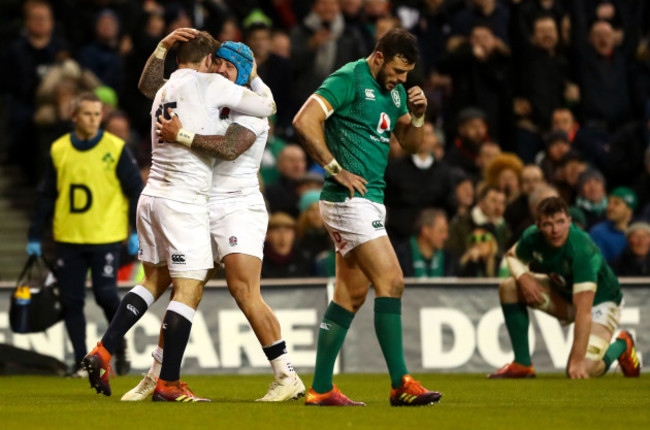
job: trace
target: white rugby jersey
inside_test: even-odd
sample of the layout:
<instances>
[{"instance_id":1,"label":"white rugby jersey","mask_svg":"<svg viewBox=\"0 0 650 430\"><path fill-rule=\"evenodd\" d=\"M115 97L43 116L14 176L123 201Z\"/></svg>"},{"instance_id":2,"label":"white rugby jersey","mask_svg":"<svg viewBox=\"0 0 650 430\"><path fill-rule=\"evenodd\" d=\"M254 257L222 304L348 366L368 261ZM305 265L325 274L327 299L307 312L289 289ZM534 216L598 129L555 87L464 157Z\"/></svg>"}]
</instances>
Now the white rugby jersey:
<instances>
[{"instance_id":1,"label":"white rugby jersey","mask_svg":"<svg viewBox=\"0 0 650 430\"><path fill-rule=\"evenodd\" d=\"M152 140L152 165L148 180L142 194L190 203L206 203L212 181L212 171L215 162L214 158L195 152L183 145L158 142L156 131L156 121L158 116L163 114L168 118L167 108L171 107L183 124L184 129L197 134L217 134L220 129L219 111L223 107L237 108L252 115L267 116L274 112L275 106L272 98L260 96L245 88L237 85L218 74L200 73L192 69L180 69L172 73L169 79L157 93L151 110L152 122L151 134Z\"/></svg>"},{"instance_id":2,"label":"white rugby jersey","mask_svg":"<svg viewBox=\"0 0 650 430\"><path fill-rule=\"evenodd\" d=\"M252 131L257 137L252 146L233 161L217 159L213 170L212 186L210 192L210 198L222 198L240 194L249 194L253 192L259 192L259 186L258 173L268 137L269 126L267 118L262 118L245 115L239 112L231 111L228 118L219 125L218 135L225 135L228 126L233 122Z\"/></svg>"}]
</instances>

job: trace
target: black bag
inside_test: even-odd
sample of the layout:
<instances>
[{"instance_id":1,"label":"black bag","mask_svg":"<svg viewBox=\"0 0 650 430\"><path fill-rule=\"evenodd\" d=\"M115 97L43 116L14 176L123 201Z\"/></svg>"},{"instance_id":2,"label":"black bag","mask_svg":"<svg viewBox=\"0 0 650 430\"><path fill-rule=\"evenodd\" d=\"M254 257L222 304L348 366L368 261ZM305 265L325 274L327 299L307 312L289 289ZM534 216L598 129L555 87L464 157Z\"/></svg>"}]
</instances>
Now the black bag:
<instances>
[{"instance_id":1,"label":"black bag","mask_svg":"<svg viewBox=\"0 0 650 430\"><path fill-rule=\"evenodd\" d=\"M54 269L47 261L40 257L30 256L22 271L11 299L9 317L11 329L16 333L27 333L42 332L62 319L62 310L59 298L59 291Z\"/></svg>"}]
</instances>

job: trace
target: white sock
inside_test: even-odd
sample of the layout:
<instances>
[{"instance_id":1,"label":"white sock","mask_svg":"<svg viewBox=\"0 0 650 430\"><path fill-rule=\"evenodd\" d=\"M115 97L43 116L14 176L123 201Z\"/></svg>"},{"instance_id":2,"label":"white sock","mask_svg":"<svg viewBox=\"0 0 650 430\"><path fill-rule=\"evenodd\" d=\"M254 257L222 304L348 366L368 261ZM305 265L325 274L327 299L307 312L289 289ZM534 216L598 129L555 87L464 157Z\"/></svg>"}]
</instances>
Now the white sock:
<instances>
[{"instance_id":1,"label":"white sock","mask_svg":"<svg viewBox=\"0 0 650 430\"><path fill-rule=\"evenodd\" d=\"M271 366L274 372L275 380L279 380L284 379L292 375L295 371L290 361L288 352L270 361Z\"/></svg>"},{"instance_id":2,"label":"white sock","mask_svg":"<svg viewBox=\"0 0 650 430\"><path fill-rule=\"evenodd\" d=\"M157 378L159 377L162 365L163 349L157 346L155 350L152 352L152 356L154 359L151 367L149 371L148 370L148 375Z\"/></svg>"}]
</instances>

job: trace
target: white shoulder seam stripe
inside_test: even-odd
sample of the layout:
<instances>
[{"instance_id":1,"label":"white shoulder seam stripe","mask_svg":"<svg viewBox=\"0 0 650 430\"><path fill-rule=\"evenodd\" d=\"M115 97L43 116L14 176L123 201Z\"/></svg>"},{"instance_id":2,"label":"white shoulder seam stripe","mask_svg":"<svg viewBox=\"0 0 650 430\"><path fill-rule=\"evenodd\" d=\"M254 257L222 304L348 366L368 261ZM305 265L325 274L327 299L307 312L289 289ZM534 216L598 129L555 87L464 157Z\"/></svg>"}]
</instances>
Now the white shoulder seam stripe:
<instances>
[{"instance_id":1,"label":"white shoulder seam stripe","mask_svg":"<svg viewBox=\"0 0 650 430\"><path fill-rule=\"evenodd\" d=\"M313 94L309 97L317 101L323 110L326 115L326 119L329 118L334 111L335 110L328 111L328 110L325 104L321 98L314 94Z\"/></svg>"},{"instance_id":2,"label":"white shoulder seam stripe","mask_svg":"<svg viewBox=\"0 0 650 430\"><path fill-rule=\"evenodd\" d=\"M594 282L584 282L580 283L574 284L573 289L573 294L577 294L583 292L590 291L594 291L594 293L597 289L597 284Z\"/></svg>"}]
</instances>

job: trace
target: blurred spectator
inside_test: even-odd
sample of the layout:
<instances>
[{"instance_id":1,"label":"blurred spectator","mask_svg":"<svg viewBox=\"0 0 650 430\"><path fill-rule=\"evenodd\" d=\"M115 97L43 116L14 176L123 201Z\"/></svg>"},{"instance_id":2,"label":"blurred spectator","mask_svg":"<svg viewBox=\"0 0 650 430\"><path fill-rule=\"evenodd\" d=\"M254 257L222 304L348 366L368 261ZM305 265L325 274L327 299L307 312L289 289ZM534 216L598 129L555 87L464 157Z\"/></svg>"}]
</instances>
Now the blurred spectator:
<instances>
[{"instance_id":1,"label":"blurred spectator","mask_svg":"<svg viewBox=\"0 0 650 430\"><path fill-rule=\"evenodd\" d=\"M606 220L600 222L594 225L589 231L590 236L600 249L606 261L610 263L620 254L625 246L626 242L625 232L632 220L634 212L637 206L637 197L632 189L625 187L618 187L611 192L608 199L606 213Z\"/></svg>"},{"instance_id":2,"label":"blurred spectator","mask_svg":"<svg viewBox=\"0 0 650 430\"><path fill-rule=\"evenodd\" d=\"M293 144L287 144L278 155L277 169L280 175L278 181L265 188L265 195L269 204L269 210L271 213L278 212L285 212L293 217L297 217L299 213L298 206L300 196L298 190L299 182L305 174L306 168L306 157L304 151L299 145Z\"/></svg>"},{"instance_id":3,"label":"blurred spectator","mask_svg":"<svg viewBox=\"0 0 650 430\"><path fill-rule=\"evenodd\" d=\"M219 33L216 40L223 41L229 41L240 42L241 40L242 33L237 20L229 16L223 23Z\"/></svg>"},{"instance_id":4,"label":"blurred spectator","mask_svg":"<svg viewBox=\"0 0 650 430\"><path fill-rule=\"evenodd\" d=\"M621 254L612 262L612 268L617 276L641 276L645 277L650 276L650 224L643 222L635 222L628 227L625 232L627 243Z\"/></svg>"},{"instance_id":5,"label":"blurred spectator","mask_svg":"<svg viewBox=\"0 0 650 430\"><path fill-rule=\"evenodd\" d=\"M571 216L572 222L574 224L582 230L586 232L586 219L583 211L574 205L569 208L569 216Z\"/></svg>"},{"instance_id":6,"label":"blurred spectator","mask_svg":"<svg viewBox=\"0 0 650 430\"><path fill-rule=\"evenodd\" d=\"M276 132L283 134L284 128L290 126L293 114L291 107L291 100L290 95L287 89L292 87L292 73L291 64L288 59L279 56L271 52L271 29L268 25L258 22L252 24L245 29L245 43L250 47L254 54L257 65L257 71L259 75L269 87L272 90L277 106Z\"/></svg>"},{"instance_id":7,"label":"blurred spectator","mask_svg":"<svg viewBox=\"0 0 650 430\"><path fill-rule=\"evenodd\" d=\"M425 123L425 137L416 154L411 154L403 158L388 163L384 178L386 185L384 193L387 213L386 218L386 226L389 236L394 243L400 243L414 233L413 227L418 215L423 209L432 207L443 208L449 211L453 208L452 191L454 187L451 171L445 162L436 160L432 154L436 141L432 123Z\"/></svg>"},{"instance_id":8,"label":"blurred spectator","mask_svg":"<svg viewBox=\"0 0 650 430\"><path fill-rule=\"evenodd\" d=\"M546 134L544 138L545 146L545 151L537 156L537 163L539 164L547 181L553 181L557 175L557 171L561 165L564 156L572 148L567 133L563 130L555 130Z\"/></svg>"},{"instance_id":9,"label":"blurred spectator","mask_svg":"<svg viewBox=\"0 0 650 430\"><path fill-rule=\"evenodd\" d=\"M286 59L290 59L291 55L291 40L289 36L285 31L281 30L274 30L271 35L271 52L278 56Z\"/></svg>"},{"instance_id":10,"label":"blurred spectator","mask_svg":"<svg viewBox=\"0 0 650 430\"><path fill-rule=\"evenodd\" d=\"M311 275L311 261L297 249L295 244L296 232L296 222L294 218L287 214L282 212L278 212L271 215L268 228L266 240L264 246L264 258L262 268L262 278L280 278L307 277Z\"/></svg>"},{"instance_id":11,"label":"blurred spectator","mask_svg":"<svg viewBox=\"0 0 650 430\"><path fill-rule=\"evenodd\" d=\"M544 179L541 169L535 165L527 165L522 168L521 175L521 192L518 197L506 205L504 217L512 233L512 237L515 240L520 237L523 232L526 228L534 223L534 219L532 216L530 207L531 195L536 189L544 184Z\"/></svg>"},{"instance_id":12,"label":"blurred spectator","mask_svg":"<svg viewBox=\"0 0 650 430\"><path fill-rule=\"evenodd\" d=\"M513 45L517 40L521 45L520 54L516 62L516 97L514 101L514 111L518 118L517 124L515 148L520 156L527 162L532 162L536 154L541 148L539 133L548 130L551 123L551 117L553 110L564 103L565 93L569 71L568 62L558 51L559 34L556 22L551 14L537 16L533 24L533 31L532 38L528 39L523 29L513 37Z\"/></svg>"},{"instance_id":13,"label":"blurred spectator","mask_svg":"<svg viewBox=\"0 0 650 430\"><path fill-rule=\"evenodd\" d=\"M277 169L277 159L283 148L287 145L286 141L275 133L275 121L276 117L275 115L268 118L270 130L269 128L268 139L264 151L259 172L262 178L264 186L268 186L277 181L280 175Z\"/></svg>"},{"instance_id":14,"label":"blurred spectator","mask_svg":"<svg viewBox=\"0 0 650 430\"><path fill-rule=\"evenodd\" d=\"M510 57L508 48L499 40L495 37L490 27L483 24L478 24L472 29L469 43L463 43L454 50L449 52L439 59L437 67L439 73L451 76L452 80L453 93L448 108L448 117L454 118L464 108L468 106L477 106L485 112L485 118L491 134L503 147L509 147L513 123L512 106L512 76Z\"/></svg>"},{"instance_id":15,"label":"blurred spectator","mask_svg":"<svg viewBox=\"0 0 650 430\"><path fill-rule=\"evenodd\" d=\"M632 186L634 182L644 171L644 158L646 150L650 147L650 98L646 103L643 120L632 122L619 129L608 146L609 150L605 155L602 163L608 178L612 185L623 185Z\"/></svg>"},{"instance_id":16,"label":"blurred spectator","mask_svg":"<svg viewBox=\"0 0 650 430\"><path fill-rule=\"evenodd\" d=\"M553 185L557 188L562 198L570 205L575 204L578 192L578 181L580 176L587 168L587 163L582 159L581 155L574 151L568 151L562 158L556 171L556 175L552 180Z\"/></svg>"},{"instance_id":17,"label":"blurred spectator","mask_svg":"<svg viewBox=\"0 0 650 430\"><path fill-rule=\"evenodd\" d=\"M95 40L84 46L78 53L76 57L81 67L89 69L106 85L117 91L121 90L122 84L124 79L123 72L123 62L119 48L120 39L119 38L119 23L117 15L111 9L103 9L96 18L95 29Z\"/></svg>"},{"instance_id":18,"label":"blurred spectator","mask_svg":"<svg viewBox=\"0 0 650 430\"><path fill-rule=\"evenodd\" d=\"M320 173L317 171L308 171L298 180L298 184L296 189L298 194L301 199L304 194L313 191L321 191L324 184L324 174ZM300 205L300 200L299 201L299 207Z\"/></svg>"},{"instance_id":19,"label":"blurred spectator","mask_svg":"<svg viewBox=\"0 0 650 430\"><path fill-rule=\"evenodd\" d=\"M499 272L500 259L499 246L493 233L491 224L482 226L477 226L473 228L467 238L467 249L460 259L458 273L458 277L496 277Z\"/></svg>"},{"instance_id":20,"label":"blurred spectator","mask_svg":"<svg viewBox=\"0 0 650 430\"><path fill-rule=\"evenodd\" d=\"M444 249L448 234L448 224L446 215L443 210L433 209L424 209L418 216L415 226L415 234L396 246L395 251L405 277L433 277L456 276L456 258L449 251Z\"/></svg>"},{"instance_id":21,"label":"blurred spectator","mask_svg":"<svg viewBox=\"0 0 650 430\"><path fill-rule=\"evenodd\" d=\"M650 217L646 216L650 211L650 144L644 155L644 169L634 182L633 190L634 190L638 198L638 206L641 210L640 213L646 221L650 220Z\"/></svg>"},{"instance_id":22,"label":"blurred spectator","mask_svg":"<svg viewBox=\"0 0 650 430\"><path fill-rule=\"evenodd\" d=\"M474 204L475 190L473 181L469 177L463 176L456 178L454 198L455 207L454 216L463 216L469 214L470 211Z\"/></svg>"},{"instance_id":23,"label":"blurred spectator","mask_svg":"<svg viewBox=\"0 0 650 430\"><path fill-rule=\"evenodd\" d=\"M514 201L520 194L521 190L520 183L523 164L520 158L516 155L512 153L502 153L485 166L485 181L487 185L495 186L505 193L506 199L506 205Z\"/></svg>"},{"instance_id":24,"label":"blurred spectator","mask_svg":"<svg viewBox=\"0 0 650 430\"><path fill-rule=\"evenodd\" d=\"M491 28L495 35L503 42L508 43L509 39L508 32L509 28L510 14L509 10L496 0L469 0L470 5L466 8L458 13L452 20L451 26L453 35L469 36L472 31L479 23L487 27Z\"/></svg>"},{"instance_id":25,"label":"blurred spectator","mask_svg":"<svg viewBox=\"0 0 650 430\"><path fill-rule=\"evenodd\" d=\"M449 238L446 247L456 255L463 255L467 248L467 240L473 230L476 226L480 226L491 225L500 249L503 250L510 239L510 232L504 220L503 216L505 209L505 194L500 190L494 186L484 185L478 189L478 201L469 214L454 217L449 226Z\"/></svg>"},{"instance_id":26,"label":"blurred spectator","mask_svg":"<svg viewBox=\"0 0 650 430\"><path fill-rule=\"evenodd\" d=\"M312 10L302 23L293 29L291 35L291 59L294 69L294 81L292 86L294 103L296 110L322 82L332 72L347 63L370 53L362 51L364 44L362 37L351 28L346 28L344 19L341 13L338 0L315 0L312 6Z\"/></svg>"},{"instance_id":27,"label":"blurred spectator","mask_svg":"<svg viewBox=\"0 0 650 430\"><path fill-rule=\"evenodd\" d=\"M299 207L300 211L299 217L297 221L296 232L298 247L311 261L315 261L316 257L324 251L334 250L333 244L322 220L319 207L320 189L307 191L301 195Z\"/></svg>"},{"instance_id":28,"label":"blurred spectator","mask_svg":"<svg viewBox=\"0 0 650 430\"><path fill-rule=\"evenodd\" d=\"M6 110L7 122L10 126L6 128L10 161L20 165L26 179L33 183L37 183L39 176L34 174L36 164L40 161L35 146L36 136L33 118L35 111L34 102L37 88L50 67L69 56L67 42L53 35L54 21L51 7L47 2L39 0L27 0L23 6L25 31L5 49L2 55L2 62L5 66L0 73L1 92L7 95L6 106L12 106Z\"/></svg>"},{"instance_id":29,"label":"blurred spectator","mask_svg":"<svg viewBox=\"0 0 650 430\"><path fill-rule=\"evenodd\" d=\"M419 21L413 32L418 38L419 47L422 54L421 60L424 68L425 74L428 75L432 72L439 57L445 52L447 40L451 32L451 28L449 24L449 15L444 0L425 0Z\"/></svg>"},{"instance_id":30,"label":"blurred spectator","mask_svg":"<svg viewBox=\"0 0 650 430\"><path fill-rule=\"evenodd\" d=\"M485 114L482 110L474 108L465 108L459 114L457 120L458 127L457 136L447 152L446 159L447 163L462 170L474 179L480 178L482 173L476 163L481 147L488 138L488 131Z\"/></svg>"},{"instance_id":31,"label":"blurred spectator","mask_svg":"<svg viewBox=\"0 0 650 430\"><path fill-rule=\"evenodd\" d=\"M366 18L363 9L365 0L340 0L340 5L346 28L359 34L364 42L362 49L363 52L369 53L373 50L375 39L372 33L366 24Z\"/></svg>"},{"instance_id":32,"label":"blurred spectator","mask_svg":"<svg viewBox=\"0 0 650 430\"><path fill-rule=\"evenodd\" d=\"M584 212L586 219L586 229L589 230L597 223L605 219L606 215L607 203L606 186L605 179L601 172L595 169L589 168L579 175L577 186L578 196L576 200L576 206Z\"/></svg>"},{"instance_id":33,"label":"blurred spectator","mask_svg":"<svg viewBox=\"0 0 650 430\"><path fill-rule=\"evenodd\" d=\"M513 10L511 18L511 26L515 26L519 27L516 31L517 36L529 40L534 33L534 25L537 18L541 16L551 16L555 22L557 30L561 30L565 15L563 5L561 0L511 0ZM511 37L513 48L517 42L515 35Z\"/></svg>"},{"instance_id":34,"label":"blurred spectator","mask_svg":"<svg viewBox=\"0 0 650 430\"><path fill-rule=\"evenodd\" d=\"M151 154L149 150L151 147L143 145L137 132L132 127L128 116L124 113L118 110L115 110L105 117L105 130L124 140L127 146L133 154L141 170L141 177L142 175L142 168L150 165Z\"/></svg>"},{"instance_id":35,"label":"blurred spectator","mask_svg":"<svg viewBox=\"0 0 650 430\"><path fill-rule=\"evenodd\" d=\"M480 148L478 156L475 162L476 167L480 173L480 176L475 177L475 182L479 182L485 178L486 170L492 163L495 160L502 154L501 147L497 143L492 141L489 141L482 144Z\"/></svg>"},{"instance_id":36,"label":"blurred spectator","mask_svg":"<svg viewBox=\"0 0 650 430\"><path fill-rule=\"evenodd\" d=\"M623 46L617 46L615 32L610 23L600 19L594 21L589 28L584 0L575 0L568 2L571 20L571 44L576 74L580 88L581 110L583 119L581 123L598 137L605 137L616 127L622 125L629 116L631 107L630 88L628 80L629 70L627 61L636 47L636 37L638 23L634 21L626 23L625 39ZM592 144L599 144L603 139L593 139ZM640 4L635 0L631 0L635 5Z\"/></svg>"}]
</instances>

